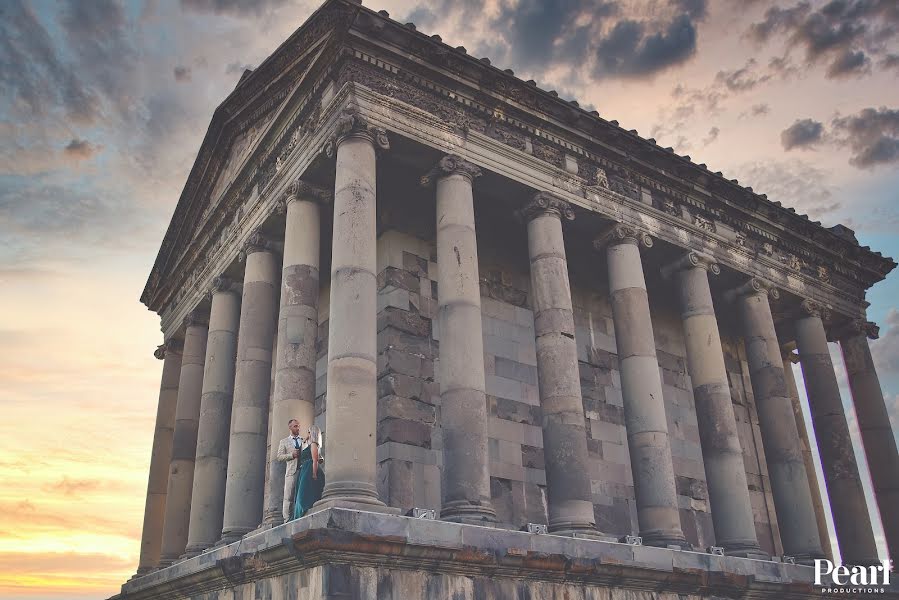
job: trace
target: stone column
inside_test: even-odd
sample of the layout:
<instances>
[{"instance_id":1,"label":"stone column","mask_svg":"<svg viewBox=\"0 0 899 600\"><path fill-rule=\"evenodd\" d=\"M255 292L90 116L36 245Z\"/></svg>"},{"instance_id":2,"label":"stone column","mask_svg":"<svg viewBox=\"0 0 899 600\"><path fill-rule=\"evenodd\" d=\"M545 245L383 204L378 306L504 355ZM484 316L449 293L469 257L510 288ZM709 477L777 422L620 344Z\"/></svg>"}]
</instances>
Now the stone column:
<instances>
[{"instance_id":1,"label":"stone column","mask_svg":"<svg viewBox=\"0 0 899 600\"><path fill-rule=\"evenodd\" d=\"M680 259L663 268L663 274L674 278L680 302L686 346L688 369L692 382L704 464L717 546L723 546L726 555L765 559L770 558L759 547L749 495L743 459L724 361L722 348L707 273L720 274L719 266L711 259L691 251Z\"/></svg>"},{"instance_id":2,"label":"stone column","mask_svg":"<svg viewBox=\"0 0 899 600\"><path fill-rule=\"evenodd\" d=\"M332 147L336 147L333 241L332 247L325 429L323 436L327 459L325 485L322 499L312 506L310 514L332 506L383 511L387 508L378 497L376 486L376 412L377 408L376 299L376 146L386 149L388 145L385 132L370 127L366 119L357 113L346 111L338 122Z\"/></svg>"},{"instance_id":3,"label":"stone column","mask_svg":"<svg viewBox=\"0 0 899 600\"><path fill-rule=\"evenodd\" d=\"M786 385L782 359L768 298L769 294L776 298L778 292L757 279L752 279L727 294L735 302L742 319L746 353L777 516L784 552L804 564L814 564L814 558L824 558L815 517L813 502L792 404Z\"/></svg>"},{"instance_id":4,"label":"stone column","mask_svg":"<svg viewBox=\"0 0 899 600\"><path fill-rule=\"evenodd\" d=\"M240 289L231 279L221 276L214 280L211 292L211 309L201 401L188 538L185 558L195 556L218 541L222 530L233 392L238 331L240 319Z\"/></svg>"},{"instance_id":5,"label":"stone column","mask_svg":"<svg viewBox=\"0 0 899 600\"><path fill-rule=\"evenodd\" d=\"M171 460L169 475L160 567L169 566L184 553L187 542L194 472L200 405L208 331L208 317L195 310L184 319L185 330L184 349L180 375Z\"/></svg>"},{"instance_id":6,"label":"stone column","mask_svg":"<svg viewBox=\"0 0 899 600\"><path fill-rule=\"evenodd\" d=\"M795 322L796 340L818 448L843 562L854 564L877 564L878 555L861 482L839 389L830 354L822 319L828 311L816 302L805 300L801 306L801 316Z\"/></svg>"},{"instance_id":7,"label":"stone column","mask_svg":"<svg viewBox=\"0 0 899 600\"><path fill-rule=\"evenodd\" d=\"M455 155L447 155L422 180L422 185L436 185L436 235L438 278L438 319L440 335L439 382L444 450L442 519L457 522L494 522L496 517L491 501L487 444L487 418L480 290L472 188L473 179L481 174L479 168Z\"/></svg>"},{"instance_id":8,"label":"stone column","mask_svg":"<svg viewBox=\"0 0 899 600\"><path fill-rule=\"evenodd\" d=\"M867 337L877 338L878 330L875 324L860 320L853 323L852 331L840 341L843 356L862 440L866 455L890 557L895 561L899 561L899 456L882 391L868 344Z\"/></svg>"},{"instance_id":9,"label":"stone column","mask_svg":"<svg viewBox=\"0 0 899 600\"><path fill-rule=\"evenodd\" d=\"M139 564L136 576L140 576L158 568L161 552L169 469L172 455L172 442L175 420L182 356L182 341L169 339L154 352L156 359L164 360L163 366L149 474L141 542Z\"/></svg>"},{"instance_id":10,"label":"stone column","mask_svg":"<svg viewBox=\"0 0 899 600\"><path fill-rule=\"evenodd\" d=\"M571 296L561 218L574 219L574 213L566 201L540 191L518 214L527 224L533 306L535 318L535 339L546 470L549 522L548 530L555 533L595 532L595 518L593 505L583 402L581 392Z\"/></svg>"},{"instance_id":11,"label":"stone column","mask_svg":"<svg viewBox=\"0 0 899 600\"><path fill-rule=\"evenodd\" d=\"M318 324L320 219L319 203L331 201L330 193L302 181L297 181L291 185L282 201L282 209L285 214L285 240L282 273L281 301L279 317L276 370L270 422L270 451L267 502L264 518L265 525L275 526L284 522L285 509L289 504L294 482L285 480L286 463L276 460L279 442L289 434L287 423L291 419L298 419L303 431L313 424L314 413L316 348Z\"/></svg>"},{"instance_id":12,"label":"stone column","mask_svg":"<svg viewBox=\"0 0 899 600\"><path fill-rule=\"evenodd\" d=\"M783 367L787 388L793 408L793 412L802 449L804 462L812 498L818 533L824 556L833 563L833 556L824 503L820 491L815 465L815 460L811 450L811 444L806 425L795 379L791 365L799 362L798 355L782 348Z\"/></svg>"},{"instance_id":13,"label":"stone column","mask_svg":"<svg viewBox=\"0 0 899 600\"><path fill-rule=\"evenodd\" d=\"M664 547L669 545L688 546L680 524L671 446L646 288L639 246L651 247L653 242L649 236L629 226L615 224L593 243L599 249L605 249L608 263L609 283L630 458L634 483L640 534L645 544Z\"/></svg>"},{"instance_id":14,"label":"stone column","mask_svg":"<svg viewBox=\"0 0 899 600\"><path fill-rule=\"evenodd\" d=\"M258 526L262 518L267 439L268 403L271 385L272 352L277 316L280 261L271 244L259 231L250 236L243 250L246 263L243 285L231 422L222 536L223 543L235 541Z\"/></svg>"}]
</instances>

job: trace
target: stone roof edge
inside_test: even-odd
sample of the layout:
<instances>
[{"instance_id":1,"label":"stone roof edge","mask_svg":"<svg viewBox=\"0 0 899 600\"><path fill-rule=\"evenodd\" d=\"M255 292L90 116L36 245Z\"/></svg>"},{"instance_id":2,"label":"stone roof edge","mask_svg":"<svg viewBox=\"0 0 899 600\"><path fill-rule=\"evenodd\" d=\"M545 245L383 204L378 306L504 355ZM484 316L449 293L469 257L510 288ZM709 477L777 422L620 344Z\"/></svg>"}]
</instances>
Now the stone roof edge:
<instances>
[{"instance_id":1,"label":"stone roof edge","mask_svg":"<svg viewBox=\"0 0 899 600\"><path fill-rule=\"evenodd\" d=\"M565 100L559 97L555 90L546 90L539 87L533 80L525 81L515 75L511 69L502 69L492 64L488 58L477 58L468 54L464 47L453 47L443 42L439 35L428 35L417 30L414 23L403 24L391 18L386 10L376 11L362 6L360 12L388 23L434 45L479 68L489 71L498 78L504 78L526 86L543 96L543 99L577 112L613 129L615 134L629 137L643 145L649 150L661 153L704 176L712 178L712 182L751 196L755 201L767 205L786 217L784 226L789 234L790 220L794 220L805 225L811 225L829 237L837 244L853 246L872 257L880 260L879 278L875 282L881 280L898 265L896 261L867 246L862 246L833 231L834 228L846 226L838 224L831 228L824 227L819 221L812 221L807 215L798 213L792 208L783 206L781 202L768 199L767 195L754 192L752 188L740 185L737 179L728 179L720 172L711 172L705 164L695 164L688 155L678 155L671 147L664 148L658 145L653 138L643 138L634 130L627 130L620 126L616 120L608 120L601 117L597 111L589 111L582 109L576 100ZM580 130L581 136L590 137L588 132ZM358 27L358 15L352 26Z\"/></svg>"}]
</instances>

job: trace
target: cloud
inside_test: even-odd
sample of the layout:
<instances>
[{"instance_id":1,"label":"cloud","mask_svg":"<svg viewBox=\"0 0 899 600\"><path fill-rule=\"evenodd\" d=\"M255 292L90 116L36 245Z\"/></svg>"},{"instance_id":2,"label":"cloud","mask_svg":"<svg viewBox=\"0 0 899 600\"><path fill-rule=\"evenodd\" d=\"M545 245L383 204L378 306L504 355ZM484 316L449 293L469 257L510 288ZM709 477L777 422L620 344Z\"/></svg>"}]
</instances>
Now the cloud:
<instances>
[{"instance_id":1,"label":"cloud","mask_svg":"<svg viewBox=\"0 0 899 600\"><path fill-rule=\"evenodd\" d=\"M758 62L754 58L750 58L743 67L733 70L728 71L724 70L718 72L715 79L716 83L725 86L730 92L739 92L748 91L754 88L759 84L768 81L773 76L770 74L761 75L754 72Z\"/></svg>"},{"instance_id":2,"label":"cloud","mask_svg":"<svg viewBox=\"0 0 899 600\"><path fill-rule=\"evenodd\" d=\"M809 148L821 142L823 137L824 127L822 123L808 118L795 121L794 124L781 132L781 143L785 151L788 151L794 148Z\"/></svg>"},{"instance_id":3,"label":"cloud","mask_svg":"<svg viewBox=\"0 0 899 600\"><path fill-rule=\"evenodd\" d=\"M879 339L870 342L871 351L877 370L883 375L890 373L899 373L899 310L891 307L881 325L881 329ZM899 409L899 399L894 399L894 408ZM895 414L899 414L898 409Z\"/></svg>"},{"instance_id":4,"label":"cloud","mask_svg":"<svg viewBox=\"0 0 899 600\"><path fill-rule=\"evenodd\" d=\"M285 4L286 0L181 0L181 9L202 13L207 13L237 17L253 16L257 17L275 8Z\"/></svg>"},{"instance_id":5,"label":"cloud","mask_svg":"<svg viewBox=\"0 0 899 600\"><path fill-rule=\"evenodd\" d=\"M738 166L734 171L734 175L743 184L765 193L773 200L777 200L801 213L806 213L812 220L820 220L827 225L837 224L836 213L843 205L835 199L828 172L797 159L785 160L752 161Z\"/></svg>"},{"instance_id":6,"label":"cloud","mask_svg":"<svg viewBox=\"0 0 899 600\"><path fill-rule=\"evenodd\" d=\"M236 75L241 75L247 70L253 70L254 68L252 65L244 63L238 61L230 63L226 66L225 73L229 75L238 74Z\"/></svg>"},{"instance_id":7,"label":"cloud","mask_svg":"<svg viewBox=\"0 0 899 600\"><path fill-rule=\"evenodd\" d=\"M884 69L893 69L897 71L897 74L899 74L899 54L887 54L878 62L878 66Z\"/></svg>"},{"instance_id":8,"label":"cloud","mask_svg":"<svg viewBox=\"0 0 899 600\"><path fill-rule=\"evenodd\" d=\"M747 115L753 117L762 116L766 115L770 113L770 105L766 103L761 103L753 105L748 112L742 114L741 116Z\"/></svg>"},{"instance_id":9,"label":"cloud","mask_svg":"<svg viewBox=\"0 0 899 600\"><path fill-rule=\"evenodd\" d=\"M717 126L713 126L709 131L707 135L702 142L703 146L707 146L715 141L719 137L720 130Z\"/></svg>"},{"instance_id":10,"label":"cloud","mask_svg":"<svg viewBox=\"0 0 899 600\"><path fill-rule=\"evenodd\" d=\"M174 77L177 82L187 82L191 80L192 76L190 67L182 66L180 65L175 67L173 71Z\"/></svg>"},{"instance_id":11,"label":"cloud","mask_svg":"<svg viewBox=\"0 0 899 600\"><path fill-rule=\"evenodd\" d=\"M826 76L830 78L856 77L870 73L871 60L867 54L884 52L886 42L899 34L899 4L891 0L832 0L819 8L813 8L810 2L802 1L789 8L774 6L767 10L762 20L751 25L747 32L749 37L759 43L765 43L779 35L783 36L789 47L803 49L807 64L827 63Z\"/></svg>"},{"instance_id":12,"label":"cloud","mask_svg":"<svg viewBox=\"0 0 899 600\"><path fill-rule=\"evenodd\" d=\"M93 479L72 479L67 476L63 476L58 482L45 484L42 489L47 492L56 493L71 497L80 495L85 492L90 492L95 491L103 487L104 482Z\"/></svg>"},{"instance_id":13,"label":"cloud","mask_svg":"<svg viewBox=\"0 0 899 600\"><path fill-rule=\"evenodd\" d=\"M849 162L854 166L864 168L899 162L899 109L880 108L867 108L852 116L838 117L832 121L832 126L839 143L850 147L854 153Z\"/></svg>"},{"instance_id":14,"label":"cloud","mask_svg":"<svg viewBox=\"0 0 899 600\"><path fill-rule=\"evenodd\" d=\"M97 152L98 148L86 140L74 138L64 147L64 152L66 156L79 160L85 159L89 158Z\"/></svg>"},{"instance_id":15,"label":"cloud","mask_svg":"<svg viewBox=\"0 0 899 600\"><path fill-rule=\"evenodd\" d=\"M684 14L677 17L662 30L648 35L643 23L632 20L619 21L607 36L599 42L596 51L597 65L595 71L597 75L616 75L628 77L645 76L685 62L696 53L697 32L690 15Z\"/></svg>"}]
</instances>

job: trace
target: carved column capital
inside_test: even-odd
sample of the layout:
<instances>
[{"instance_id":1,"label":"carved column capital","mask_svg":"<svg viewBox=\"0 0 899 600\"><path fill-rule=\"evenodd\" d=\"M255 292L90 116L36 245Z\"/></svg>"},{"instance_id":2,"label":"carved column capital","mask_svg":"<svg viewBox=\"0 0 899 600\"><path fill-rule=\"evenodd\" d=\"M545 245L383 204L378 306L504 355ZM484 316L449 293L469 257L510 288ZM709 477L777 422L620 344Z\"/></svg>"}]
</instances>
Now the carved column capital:
<instances>
[{"instance_id":1,"label":"carved column capital","mask_svg":"<svg viewBox=\"0 0 899 600\"><path fill-rule=\"evenodd\" d=\"M258 229L250 235L244 243L238 257L241 262L250 254L264 251L273 252L275 249L274 243Z\"/></svg>"},{"instance_id":2,"label":"carved column capital","mask_svg":"<svg viewBox=\"0 0 899 600\"><path fill-rule=\"evenodd\" d=\"M358 108L349 105L343 111L336 124L333 135L322 150L330 158L336 156L337 147L344 141L351 138L360 138L368 140L374 146L376 151L386 151L390 148L386 130L382 128L372 126L367 118L359 112Z\"/></svg>"},{"instance_id":3,"label":"carved column capital","mask_svg":"<svg viewBox=\"0 0 899 600\"><path fill-rule=\"evenodd\" d=\"M621 223L613 223L605 227L596 238L594 238L593 245L596 250L603 251L607 246L612 244L629 243L649 248L654 244L652 237L644 231L632 225Z\"/></svg>"},{"instance_id":4,"label":"carved column capital","mask_svg":"<svg viewBox=\"0 0 899 600\"><path fill-rule=\"evenodd\" d=\"M427 187L435 183L438 179L455 174L460 174L466 177L471 181L482 175L481 169L472 163L457 155L451 154L443 157L428 173L421 177L420 182L422 186Z\"/></svg>"},{"instance_id":5,"label":"carved column capital","mask_svg":"<svg viewBox=\"0 0 899 600\"><path fill-rule=\"evenodd\" d=\"M771 300L777 300L781 297L779 291L769 282L754 277L750 277L743 284L725 292L724 297L727 301L731 302L742 296L767 295Z\"/></svg>"},{"instance_id":6,"label":"carved column capital","mask_svg":"<svg viewBox=\"0 0 899 600\"><path fill-rule=\"evenodd\" d=\"M867 321L862 318L855 318L835 328L831 332L832 336L837 342L847 338L863 335L868 338L875 340L879 338L879 327L873 322Z\"/></svg>"},{"instance_id":7,"label":"carved column capital","mask_svg":"<svg viewBox=\"0 0 899 600\"><path fill-rule=\"evenodd\" d=\"M713 257L694 251L688 251L684 255L672 262L662 267L661 271L664 278L668 278L677 272L692 268L701 268L713 275L718 275L721 271L720 267Z\"/></svg>"},{"instance_id":8,"label":"carved column capital","mask_svg":"<svg viewBox=\"0 0 899 600\"><path fill-rule=\"evenodd\" d=\"M300 200L316 203L322 205L329 204L333 199L333 191L307 182L301 179L297 179L291 183L280 198L276 209L279 214L285 214L287 210L287 206L292 202Z\"/></svg>"},{"instance_id":9,"label":"carved column capital","mask_svg":"<svg viewBox=\"0 0 899 600\"><path fill-rule=\"evenodd\" d=\"M817 317L824 321L828 320L830 316L830 310L824 305L812 299L804 299L799 306L799 317Z\"/></svg>"},{"instance_id":10,"label":"carved column capital","mask_svg":"<svg viewBox=\"0 0 899 600\"><path fill-rule=\"evenodd\" d=\"M220 275L213 279L210 289L210 294L220 292L229 292L234 291L236 281L225 275Z\"/></svg>"},{"instance_id":11,"label":"carved column capital","mask_svg":"<svg viewBox=\"0 0 899 600\"><path fill-rule=\"evenodd\" d=\"M185 328L193 326L209 326L209 316L208 312L199 309L195 309L187 314L183 320L183 324Z\"/></svg>"},{"instance_id":12,"label":"carved column capital","mask_svg":"<svg viewBox=\"0 0 899 600\"><path fill-rule=\"evenodd\" d=\"M572 220L576 217L569 202L550 193L541 191L534 194L531 200L523 207L516 212L516 217L525 223L529 222L538 216L547 215L553 215L568 220Z\"/></svg>"},{"instance_id":13,"label":"carved column capital","mask_svg":"<svg viewBox=\"0 0 899 600\"><path fill-rule=\"evenodd\" d=\"M183 343L181 340L170 338L160 345L154 350L154 357L160 360L164 359L167 353L181 353L183 349Z\"/></svg>"}]
</instances>

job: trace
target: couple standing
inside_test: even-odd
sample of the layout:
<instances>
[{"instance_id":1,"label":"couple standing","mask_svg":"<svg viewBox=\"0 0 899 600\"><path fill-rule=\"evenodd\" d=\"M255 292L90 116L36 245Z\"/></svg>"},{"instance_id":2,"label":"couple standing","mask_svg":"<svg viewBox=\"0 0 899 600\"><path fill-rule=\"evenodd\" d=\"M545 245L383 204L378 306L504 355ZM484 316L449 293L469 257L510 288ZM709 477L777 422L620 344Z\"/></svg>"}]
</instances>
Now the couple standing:
<instances>
[{"instance_id":1,"label":"couple standing","mask_svg":"<svg viewBox=\"0 0 899 600\"><path fill-rule=\"evenodd\" d=\"M304 516L311 506L322 497L325 480L320 449L320 430L314 425L307 428L305 437L300 435L300 423L295 419L291 419L288 424L290 435L280 441L277 454L277 460L287 463L286 468L284 494L282 509L285 522Z\"/></svg>"}]
</instances>

